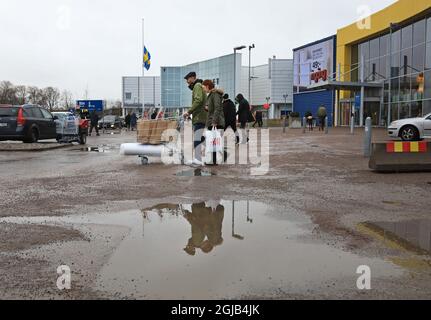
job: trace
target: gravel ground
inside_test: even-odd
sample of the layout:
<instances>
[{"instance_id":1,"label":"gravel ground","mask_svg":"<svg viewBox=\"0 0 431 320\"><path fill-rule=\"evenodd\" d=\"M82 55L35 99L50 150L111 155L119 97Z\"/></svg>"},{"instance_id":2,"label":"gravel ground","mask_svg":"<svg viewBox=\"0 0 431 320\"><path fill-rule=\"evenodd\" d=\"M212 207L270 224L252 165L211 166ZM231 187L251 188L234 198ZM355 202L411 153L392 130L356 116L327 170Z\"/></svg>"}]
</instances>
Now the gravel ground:
<instances>
[{"instance_id":1,"label":"gravel ground","mask_svg":"<svg viewBox=\"0 0 431 320\"><path fill-rule=\"evenodd\" d=\"M292 130L285 134L279 129L270 129L270 172L264 176L250 176L250 166L224 166L209 169L214 175L210 177L180 177L175 174L190 168L183 166L165 166L159 163L141 167L137 157L122 157L118 153L120 143L136 141L133 133L89 138L89 146L98 147L98 152L82 151L80 146L40 153L26 152L0 154L1 175L0 194L0 217L6 219L0 225L0 282L4 284L0 290L0 298L84 299L89 298L148 298L138 288L133 296L125 290L109 290L100 284L101 276L134 228L122 223L90 223L64 222L70 217L92 214L113 215L131 210L140 210L163 203L194 203L216 199L227 201L256 201L277 209L281 216L288 220L293 211L313 225L310 232L297 237L297 243L311 243L366 259L376 259L381 263L388 264L387 274L379 275L372 291L359 291L352 287L352 279L341 276L336 281L332 278L309 281L297 288L284 283L272 292L248 290L237 297L281 299L336 299L340 298L361 299L428 299L431 293L431 267L429 254L419 254L394 245L361 227L364 222L396 222L410 220L430 220L431 173L389 174L378 174L368 170L368 160L362 156L362 134L358 131L352 137L345 128L332 129L329 135L316 132L302 134L302 130ZM63 263L74 266L74 286L71 291L59 292L55 286L57 266ZM374 140L382 141L386 139L384 131L374 130Z\"/></svg>"}]
</instances>

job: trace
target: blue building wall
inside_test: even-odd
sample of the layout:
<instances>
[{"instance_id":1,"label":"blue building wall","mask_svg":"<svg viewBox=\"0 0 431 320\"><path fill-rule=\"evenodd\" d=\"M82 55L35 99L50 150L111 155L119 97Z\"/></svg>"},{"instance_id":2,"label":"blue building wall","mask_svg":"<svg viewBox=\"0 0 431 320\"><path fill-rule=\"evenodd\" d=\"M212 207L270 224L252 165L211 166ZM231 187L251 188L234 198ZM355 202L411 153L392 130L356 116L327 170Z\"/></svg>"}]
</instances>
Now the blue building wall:
<instances>
[{"instance_id":1,"label":"blue building wall","mask_svg":"<svg viewBox=\"0 0 431 320\"><path fill-rule=\"evenodd\" d=\"M335 99L335 92L332 90L322 90L320 91L306 92L294 94L293 101L293 112L299 112L302 119L304 117L306 112L309 111L313 114L314 117L317 117L317 112L320 106L325 106L327 110L328 116L328 120L329 126L333 126L333 122Z\"/></svg>"}]
</instances>

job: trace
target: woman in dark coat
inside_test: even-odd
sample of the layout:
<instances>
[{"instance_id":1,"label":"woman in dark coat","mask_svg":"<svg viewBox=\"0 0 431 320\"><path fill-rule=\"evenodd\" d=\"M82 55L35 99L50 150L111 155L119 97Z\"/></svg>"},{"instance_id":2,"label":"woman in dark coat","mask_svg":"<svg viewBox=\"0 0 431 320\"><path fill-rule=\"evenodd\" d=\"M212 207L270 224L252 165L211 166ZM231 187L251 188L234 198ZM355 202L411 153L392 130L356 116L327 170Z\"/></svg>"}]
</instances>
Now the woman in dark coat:
<instances>
[{"instance_id":1,"label":"woman in dark coat","mask_svg":"<svg viewBox=\"0 0 431 320\"><path fill-rule=\"evenodd\" d=\"M239 103L239 109L237 114L239 119L240 125L241 130L242 128L243 139L243 143L248 143L249 141L248 134L246 130L247 123L252 122L254 122L254 117L251 111L249 102L246 100L242 94L238 94L236 98L237 103Z\"/></svg>"},{"instance_id":2,"label":"woman in dark coat","mask_svg":"<svg viewBox=\"0 0 431 320\"><path fill-rule=\"evenodd\" d=\"M241 93L237 95L236 100L239 104L239 109L237 113L239 117L239 121L241 125L241 129L245 129L247 124L247 123L255 121L254 120L254 118L251 112L249 103L244 97Z\"/></svg>"}]
</instances>

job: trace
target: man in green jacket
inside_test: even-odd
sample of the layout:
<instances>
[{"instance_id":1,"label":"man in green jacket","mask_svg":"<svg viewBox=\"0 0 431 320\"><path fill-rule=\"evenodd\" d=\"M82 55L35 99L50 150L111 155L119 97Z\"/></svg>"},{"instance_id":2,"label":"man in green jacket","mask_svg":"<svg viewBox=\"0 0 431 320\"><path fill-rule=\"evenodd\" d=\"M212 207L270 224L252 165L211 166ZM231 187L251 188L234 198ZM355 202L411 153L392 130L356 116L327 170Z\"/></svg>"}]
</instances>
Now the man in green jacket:
<instances>
[{"instance_id":1,"label":"man in green jacket","mask_svg":"<svg viewBox=\"0 0 431 320\"><path fill-rule=\"evenodd\" d=\"M192 97L192 106L190 110L186 113L184 115L187 119L191 114L193 118L192 121L193 124L194 138L195 158L191 164L198 165L203 165L202 160L202 137L203 137L208 115L205 109L206 101L206 95L203 89L202 85L203 81L197 78L196 72L191 72L186 75L184 79L186 80L190 90L193 92Z\"/></svg>"}]
</instances>

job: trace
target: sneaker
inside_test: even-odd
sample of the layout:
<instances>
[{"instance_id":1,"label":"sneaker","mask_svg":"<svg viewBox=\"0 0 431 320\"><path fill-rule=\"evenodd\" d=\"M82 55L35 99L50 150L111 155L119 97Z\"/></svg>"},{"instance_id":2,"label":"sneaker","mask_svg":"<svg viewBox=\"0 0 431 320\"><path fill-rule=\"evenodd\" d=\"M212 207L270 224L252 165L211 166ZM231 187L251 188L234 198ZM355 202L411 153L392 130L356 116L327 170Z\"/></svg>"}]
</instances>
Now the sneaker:
<instances>
[{"instance_id":1,"label":"sneaker","mask_svg":"<svg viewBox=\"0 0 431 320\"><path fill-rule=\"evenodd\" d=\"M185 163L185 165L190 166L203 166L204 164L203 162L196 159L192 160L190 160Z\"/></svg>"}]
</instances>

